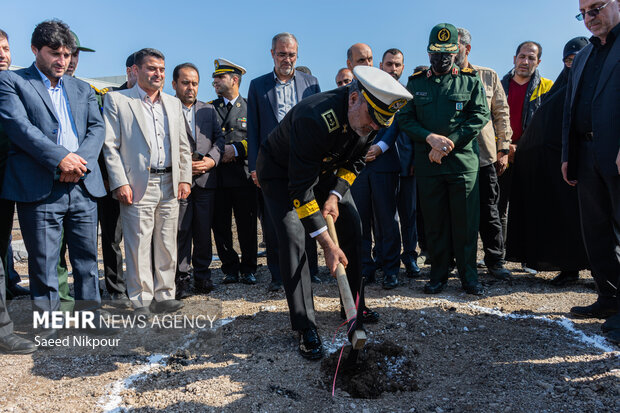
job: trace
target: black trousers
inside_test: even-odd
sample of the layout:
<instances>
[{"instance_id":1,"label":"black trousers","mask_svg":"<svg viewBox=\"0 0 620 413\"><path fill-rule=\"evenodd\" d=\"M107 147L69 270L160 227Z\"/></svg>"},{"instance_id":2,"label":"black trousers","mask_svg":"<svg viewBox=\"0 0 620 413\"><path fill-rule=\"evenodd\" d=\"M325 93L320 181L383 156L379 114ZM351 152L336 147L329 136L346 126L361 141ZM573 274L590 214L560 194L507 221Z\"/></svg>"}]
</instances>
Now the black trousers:
<instances>
[{"instance_id":1,"label":"black trousers","mask_svg":"<svg viewBox=\"0 0 620 413\"><path fill-rule=\"evenodd\" d=\"M179 201L179 219L177 241L177 269L176 278L189 273L193 267L195 279L207 280L211 279L210 265L212 261L212 248L211 231L213 220L216 193L216 189L206 189L198 186L194 186L190 195L187 199Z\"/></svg>"},{"instance_id":2,"label":"black trousers","mask_svg":"<svg viewBox=\"0 0 620 413\"><path fill-rule=\"evenodd\" d=\"M119 201L113 198L111 194L107 194L106 196L98 199L98 215L101 231L101 245L103 258L105 282L107 291L111 294L115 293L126 294L126 290L123 267L123 260L121 248L122 234L122 230Z\"/></svg>"},{"instance_id":3,"label":"black trousers","mask_svg":"<svg viewBox=\"0 0 620 413\"><path fill-rule=\"evenodd\" d=\"M385 274L398 274L400 263L400 234L396 217L397 201L396 196L398 185L398 174L378 172L365 168L356 179L351 187L350 191L361 219L362 225L362 273L368 278L374 275L377 265L372 257L373 231L375 240L375 250L380 258L380 263Z\"/></svg>"},{"instance_id":4,"label":"black trousers","mask_svg":"<svg viewBox=\"0 0 620 413\"><path fill-rule=\"evenodd\" d=\"M20 281L19 275L11 279L11 273L8 266L9 260L8 253L11 240L11 235L12 231L15 206L15 202L4 199L0 199L0 257L2 260L5 277L5 285L7 286L19 283Z\"/></svg>"},{"instance_id":5,"label":"black trousers","mask_svg":"<svg viewBox=\"0 0 620 413\"><path fill-rule=\"evenodd\" d=\"M3 265L0 265L0 337L3 337L13 333L13 324L10 318L7 310L6 299L5 275ZM4 259L1 260L4 262Z\"/></svg>"},{"instance_id":6,"label":"black trousers","mask_svg":"<svg viewBox=\"0 0 620 413\"><path fill-rule=\"evenodd\" d=\"M296 212L293 208L288 195L288 180L275 180L261 181L265 205L273 222L280 247L280 267L285 291L289 308L292 329L297 331L316 326L316 321L306 246L306 232ZM359 308L365 308L363 293L361 270L361 222L349 190L339 203L339 216L335 224L341 248L348 258L347 276L354 300L359 295ZM323 204L328 196L328 192L315 187L315 195L319 206ZM357 325L361 328L361 322L359 318Z\"/></svg>"},{"instance_id":7,"label":"black trousers","mask_svg":"<svg viewBox=\"0 0 620 413\"><path fill-rule=\"evenodd\" d=\"M617 305L620 311L620 295L618 290L620 286L620 175L606 176L601 174L592 146L592 142L582 141L579 146L579 160L577 176L578 182L577 186L583 239L590 265L592 275L596 283L600 300L607 305Z\"/></svg>"},{"instance_id":8,"label":"black trousers","mask_svg":"<svg viewBox=\"0 0 620 413\"><path fill-rule=\"evenodd\" d=\"M509 164L509 166L502 175L498 177L499 187L499 196L498 207L502 229L502 234L504 245L506 244L507 236L508 209L514 168L512 164ZM505 256L505 252L504 250L503 256Z\"/></svg>"},{"instance_id":9,"label":"black trousers","mask_svg":"<svg viewBox=\"0 0 620 413\"><path fill-rule=\"evenodd\" d=\"M402 242L402 249L401 260L406 265L417 258L416 248L418 241L418 231L416 223L417 209L417 199L416 178L413 176L400 176L397 200L398 213L399 217Z\"/></svg>"},{"instance_id":10,"label":"black trousers","mask_svg":"<svg viewBox=\"0 0 620 413\"><path fill-rule=\"evenodd\" d=\"M500 197L500 188L497 174L494 164L481 167L479 173L480 209L480 224L479 231L482 242L485 255L484 258L485 264L489 267L503 262L505 251L502 224L500 217L498 205Z\"/></svg>"},{"instance_id":11,"label":"black trousers","mask_svg":"<svg viewBox=\"0 0 620 413\"><path fill-rule=\"evenodd\" d=\"M226 274L244 274L256 272L257 262L257 215L256 186L226 188L220 188L216 190L213 230L217 252L222 264L221 270ZM233 245L232 224L232 217L233 211L237 228L237 235L241 251L241 261Z\"/></svg>"}]
</instances>

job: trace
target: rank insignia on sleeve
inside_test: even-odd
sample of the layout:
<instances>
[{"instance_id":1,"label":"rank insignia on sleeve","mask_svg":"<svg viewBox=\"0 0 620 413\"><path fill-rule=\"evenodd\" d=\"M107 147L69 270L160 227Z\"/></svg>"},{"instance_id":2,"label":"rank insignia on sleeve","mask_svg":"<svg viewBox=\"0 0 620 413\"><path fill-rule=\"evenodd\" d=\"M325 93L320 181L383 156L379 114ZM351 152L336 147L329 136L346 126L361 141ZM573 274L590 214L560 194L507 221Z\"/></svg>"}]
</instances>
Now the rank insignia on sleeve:
<instances>
[{"instance_id":1,"label":"rank insignia on sleeve","mask_svg":"<svg viewBox=\"0 0 620 413\"><path fill-rule=\"evenodd\" d=\"M330 133L338 129L340 125L333 109L331 109L327 111L321 114L321 115L325 122L328 128L328 132Z\"/></svg>"},{"instance_id":2,"label":"rank insignia on sleeve","mask_svg":"<svg viewBox=\"0 0 620 413\"><path fill-rule=\"evenodd\" d=\"M457 102L456 105L456 110L461 111L459 110L463 110L463 102Z\"/></svg>"}]
</instances>

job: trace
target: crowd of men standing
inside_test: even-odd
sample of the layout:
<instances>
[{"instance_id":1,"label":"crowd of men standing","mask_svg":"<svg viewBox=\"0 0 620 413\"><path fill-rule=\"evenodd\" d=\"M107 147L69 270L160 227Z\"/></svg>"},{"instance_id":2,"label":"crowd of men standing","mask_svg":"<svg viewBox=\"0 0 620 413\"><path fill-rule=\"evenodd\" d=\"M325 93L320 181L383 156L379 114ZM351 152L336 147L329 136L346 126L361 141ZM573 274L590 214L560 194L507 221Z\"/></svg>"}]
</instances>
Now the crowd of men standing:
<instances>
[{"instance_id":1,"label":"crowd of men standing","mask_svg":"<svg viewBox=\"0 0 620 413\"><path fill-rule=\"evenodd\" d=\"M378 267L383 271L382 288L397 288L401 261L409 277L420 276L420 257L432 268L424 291L427 295L442 292L455 266L465 293L484 295L476 267L485 266L490 276L503 280L513 277L504 260L518 260L526 272L552 268L562 271L552 282L560 286L578 278L579 269L590 268L600 296L592 306L572 308L574 316L610 318L602 327L612 341L620 341L620 155L618 103L620 6L617 1L579 0L581 19L594 37L573 39L564 50L563 88L538 73L543 46L530 40L517 45L513 69L501 79L494 70L469 63L472 39L468 30L444 22L432 28L427 48L430 65L417 67L404 87L398 82L404 71L404 54L397 48L386 49L376 70L370 46L359 42L347 49L346 66L336 73L335 90L321 93L316 77L295 68L299 43L292 33L276 34L270 47L275 69L251 81L247 101L238 91L246 68L223 58L215 59L212 83L218 98L206 104L197 100L201 72L192 62L174 67L172 85L177 97L164 93L165 57L159 50L145 47L126 58L127 82L117 89L99 90L73 77L82 51L88 51L64 22L53 20L38 24L31 37L35 63L28 68L10 72L9 35L0 30L0 122L2 169L2 227L0 245L4 276L9 272L7 252L15 204L29 258L30 294L35 308L42 311L69 309L102 311L97 266L97 230L100 223L106 287L113 301L133 307L136 314L177 311L192 291L207 294L215 288L211 274L212 232L224 276L222 283L257 284L257 220L261 221L272 291L285 290L293 329L300 333L299 353L313 360L323 354L315 325L311 282L318 282L317 241L323 249L330 272L338 262L348 265L351 286L361 299L357 327L379 320L379 314L364 305L364 284L374 282ZM526 148L532 147L542 115L553 106L561 113L554 139L562 153L549 160L567 195L567 209L578 211L566 218L566 226L581 222L585 263L567 267L561 262L566 252L542 264L522 250L528 239L510 241L513 228L523 224L523 168L529 167ZM25 354L36 349L33 343L13 334L1 281L0 349ZM331 214L344 235L342 250L330 241L323 218ZM74 273L74 298L69 293L64 257L66 245ZM231 216L235 217L240 254L234 248ZM478 233L483 243L484 262L476 260ZM9 292L24 293L7 275ZM46 338L57 337L58 331L49 328L40 334ZM120 243L125 240L125 271ZM559 106L552 98L562 93Z\"/></svg>"}]
</instances>

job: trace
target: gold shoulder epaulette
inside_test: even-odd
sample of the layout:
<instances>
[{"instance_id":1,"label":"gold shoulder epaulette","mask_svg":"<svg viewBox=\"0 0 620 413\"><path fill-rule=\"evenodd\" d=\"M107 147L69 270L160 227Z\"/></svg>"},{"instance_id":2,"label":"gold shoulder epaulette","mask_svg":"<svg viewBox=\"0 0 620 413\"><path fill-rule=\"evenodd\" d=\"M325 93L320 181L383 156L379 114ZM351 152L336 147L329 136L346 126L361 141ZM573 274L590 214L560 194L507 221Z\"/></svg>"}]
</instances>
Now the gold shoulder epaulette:
<instances>
[{"instance_id":1,"label":"gold shoulder epaulette","mask_svg":"<svg viewBox=\"0 0 620 413\"><path fill-rule=\"evenodd\" d=\"M94 86L92 85L90 85L94 90L97 94L101 94L101 91Z\"/></svg>"},{"instance_id":2,"label":"gold shoulder epaulette","mask_svg":"<svg viewBox=\"0 0 620 413\"><path fill-rule=\"evenodd\" d=\"M207 104L211 104L215 101L213 100L206 102Z\"/></svg>"},{"instance_id":3,"label":"gold shoulder epaulette","mask_svg":"<svg viewBox=\"0 0 620 413\"><path fill-rule=\"evenodd\" d=\"M100 94L103 95L104 95L110 91L110 89L109 88L105 88L101 90L100 89Z\"/></svg>"},{"instance_id":4,"label":"gold shoulder epaulette","mask_svg":"<svg viewBox=\"0 0 620 413\"><path fill-rule=\"evenodd\" d=\"M461 71L462 73L470 75L474 75L478 72L477 71L471 68L463 68Z\"/></svg>"},{"instance_id":5,"label":"gold shoulder epaulette","mask_svg":"<svg viewBox=\"0 0 620 413\"><path fill-rule=\"evenodd\" d=\"M426 71L419 71L414 73L409 77L411 78L416 77L424 73Z\"/></svg>"}]
</instances>

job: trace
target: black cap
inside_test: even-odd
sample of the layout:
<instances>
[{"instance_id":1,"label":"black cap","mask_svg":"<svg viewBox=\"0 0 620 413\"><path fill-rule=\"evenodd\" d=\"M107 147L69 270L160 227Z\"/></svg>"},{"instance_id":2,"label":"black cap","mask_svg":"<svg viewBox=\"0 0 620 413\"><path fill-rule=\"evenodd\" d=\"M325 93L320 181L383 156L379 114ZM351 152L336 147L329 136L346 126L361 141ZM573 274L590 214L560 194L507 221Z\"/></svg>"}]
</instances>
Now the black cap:
<instances>
[{"instance_id":1,"label":"black cap","mask_svg":"<svg viewBox=\"0 0 620 413\"><path fill-rule=\"evenodd\" d=\"M575 54L585 47L589 42L588 38L583 36L579 36L572 39L565 45L563 52L563 60L569 56Z\"/></svg>"},{"instance_id":2,"label":"black cap","mask_svg":"<svg viewBox=\"0 0 620 413\"><path fill-rule=\"evenodd\" d=\"M135 52L131 54L130 54L126 60L126 67L132 67L135 63Z\"/></svg>"}]
</instances>

